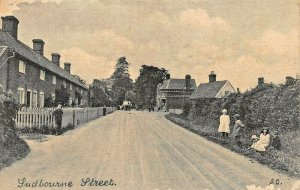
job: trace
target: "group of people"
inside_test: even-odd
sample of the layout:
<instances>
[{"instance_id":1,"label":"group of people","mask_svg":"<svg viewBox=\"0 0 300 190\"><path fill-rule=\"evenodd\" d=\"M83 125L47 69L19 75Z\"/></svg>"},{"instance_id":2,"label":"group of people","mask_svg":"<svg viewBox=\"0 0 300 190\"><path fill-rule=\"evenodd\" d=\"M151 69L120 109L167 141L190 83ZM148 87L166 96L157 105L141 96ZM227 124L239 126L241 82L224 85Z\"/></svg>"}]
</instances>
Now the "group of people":
<instances>
[{"instance_id":1,"label":"group of people","mask_svg":"<svg viewBox=\"0 0 300 190\"><path fill-rule=\"evenodd\" d=\"M269 133L269 129L267 127L263 127L259 136L253 135L251 136L252 144L250 148L248 149L254 149L254 150L263 152L264 150L265 152L268 147L271 147L278 150L281 148L281 143L278 134L279 133L275 131L273 135L272 142L271 141L271 137ZM236 143L239 147L243 147L242 146L241 138L245 136L245 126L240 119L240 115L235 113L234 118L234 124L232 132L230 136ZM225 110L222 110L222 114L220 117L220 124L218 130L221 134L223 138L228 138L230 133L230 117L227 113L227 109L223 109Z\"/></svg>"}]
</instances>

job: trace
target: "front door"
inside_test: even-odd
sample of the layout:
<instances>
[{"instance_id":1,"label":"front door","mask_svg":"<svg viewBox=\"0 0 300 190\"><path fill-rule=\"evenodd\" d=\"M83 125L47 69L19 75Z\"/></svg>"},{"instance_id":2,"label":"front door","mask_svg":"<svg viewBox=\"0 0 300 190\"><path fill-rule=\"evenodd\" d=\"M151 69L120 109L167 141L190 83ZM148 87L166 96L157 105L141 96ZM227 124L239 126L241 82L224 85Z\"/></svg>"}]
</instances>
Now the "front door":
<instances>
[{"instance_id":1,"label":"front door","mask_svg":"<svg viewBox=\"0 0 300 190\"><path fill-rule=\"evenodd\" d=\"M26 98L26 105L27 107L31 107L31 91L27 91Z\"/></svg>"}]
</instances>

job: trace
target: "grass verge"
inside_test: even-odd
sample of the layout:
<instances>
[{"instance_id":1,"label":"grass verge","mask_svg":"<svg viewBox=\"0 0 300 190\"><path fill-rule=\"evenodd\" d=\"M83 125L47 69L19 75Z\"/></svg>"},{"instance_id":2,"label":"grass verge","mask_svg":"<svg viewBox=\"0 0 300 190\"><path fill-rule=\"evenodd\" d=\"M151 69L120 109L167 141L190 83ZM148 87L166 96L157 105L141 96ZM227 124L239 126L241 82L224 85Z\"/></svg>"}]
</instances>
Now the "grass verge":
<instances>
[{"instance_id":1,"label":"grass verge","mask_svg":"<svg viewBox=\"0 0 300 190\"><path fill-rule=\"evenodd\" d=\"M250 138L242 139L243 146L241 147L237 146L233 141L229 140L225 140L221 138L214 128L210 127L197 125L177 115L173 114L168 114L164 116L169 120L178 125L211 141L221 145L237 153L248 157L260 163L268 166L273 169L281 172L287 174L292 177L300 178L300 155L299 147L300 141L300 131L287 132L281 135L282 146L282 150L278 151L279 150L270 149L264 152L249 151L248 148L251 144Z\"/></svg>"}]
</instances>

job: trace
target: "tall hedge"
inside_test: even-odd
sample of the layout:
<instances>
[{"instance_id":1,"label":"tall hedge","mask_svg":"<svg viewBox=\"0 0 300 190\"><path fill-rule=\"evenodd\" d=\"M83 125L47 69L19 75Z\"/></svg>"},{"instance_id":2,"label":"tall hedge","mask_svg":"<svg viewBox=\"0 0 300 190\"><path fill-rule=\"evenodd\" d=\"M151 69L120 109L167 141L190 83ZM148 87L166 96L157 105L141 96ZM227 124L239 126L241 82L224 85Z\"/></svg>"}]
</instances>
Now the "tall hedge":
<instances>
[{"instance_id":1,"label":"tall hedge","mask_svg":"<svg viewBox=\"0 0 300 190\"><path fill-rule=\"evenodd\" d=\"M265 126L275 130L297 130L300 126L300 80L294 80L291 84L269 85L262 87L258 87L242 94L233 94L228 97L220 99L202 101L198 101L190 111L189 118L198 124L215 127L217 127L219 122L219 117L223 108L227 109L228 113L231 117L235 114L241 115L241 118L247 126L254 129Z\"/></svg>"}]
</instances>

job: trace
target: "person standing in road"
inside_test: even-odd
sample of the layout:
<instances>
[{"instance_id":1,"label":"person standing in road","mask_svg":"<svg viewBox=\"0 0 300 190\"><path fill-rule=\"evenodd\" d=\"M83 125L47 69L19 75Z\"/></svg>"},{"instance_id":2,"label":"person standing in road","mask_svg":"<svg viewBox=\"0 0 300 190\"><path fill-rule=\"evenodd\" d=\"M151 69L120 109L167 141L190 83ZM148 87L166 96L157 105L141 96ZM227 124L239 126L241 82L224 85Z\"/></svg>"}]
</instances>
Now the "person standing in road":
<instances>
[{"instance_id":1,"label":"person standing in road","mask_svg":"<svg viewBox=\"0 0 300 190\"><path fill-rule=\"evenodd\" d=\"M233 128L232 137L240 148L242 146L241 139L242 135L243 137L244 131L244 125L241 121L240 119L240 115L238 114L236 114L234 115L235 123Z\"/></svg>"},{"instance_id":2,"label":"person standing in road","mask_svg":"<svg viewBox=\"0 0 300 190\"><path fill-rule=\"evenodd\" d=\"M63 114L62 105L60 104L58 104L58 106L53 113L54 117L55 117L56 127L56 135L61 135L62 133L62 118Z\"/></svg>"},{"instance_id":3,"label":"person standing in road","mask_svg":"<svg viewBox=\"0 0 300 190\"><path fill-rule=\"evenodd\" d=\"M220 123L218 131L219 132L221 133L223 138L227 138L229 133L230 133L230 118L227 114L227 110L225 109L223 110L222 111L222 115L220 117Z\"/></svg>"}]
</instances>

